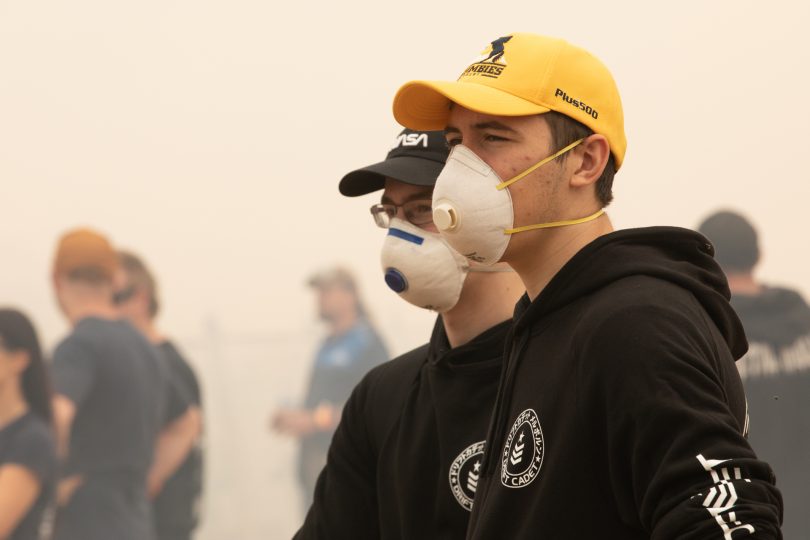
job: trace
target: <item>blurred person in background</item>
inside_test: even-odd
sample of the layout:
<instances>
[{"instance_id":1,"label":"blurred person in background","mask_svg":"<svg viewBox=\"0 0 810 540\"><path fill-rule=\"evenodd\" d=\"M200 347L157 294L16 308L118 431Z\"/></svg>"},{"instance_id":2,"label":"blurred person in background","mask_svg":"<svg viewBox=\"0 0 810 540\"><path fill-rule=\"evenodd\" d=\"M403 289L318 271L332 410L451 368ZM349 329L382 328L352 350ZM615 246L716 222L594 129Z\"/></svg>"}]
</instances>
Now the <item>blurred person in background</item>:
<instances>
[{"instance_id":1,"label":"blurred person in background","mask_svg":"<svg viewBox=\"0 0 810 540\"><path fill-rule=\"evenodd\" d=\"M524 289L518 276L507 267L484 268L468 261L442 241L432 220L431 199L434 185L447 157L448 148L442 131L417 132L406 129L400 133L385 160L347 174L338 185L343 196L358 196L382 190L380 202L370 208L376 224L387 232L381 254L383 275L390 288L410 304L439 313L428 343L372 370L353 391L332 442L326 467L318 480L314 502L296 539L357 538L420 538L441 539L464 538L477 487L486 434L501 372L504 342L510 327L513 308Z\"/></svg>"},{"instance_id":2,"label":"blurred person in background","mask_svg":"<svg viewBox=\"0 0 810 540\"><path fill-rule=\"evenodd\" d=\"M43 528L54 500L57 477L57 460L52 428L51 390L36 331L26 316L14 309L0 309L0 538L11 540L39 540L45 532Z\"/></svg>"},{"instance_id":3,"label":"blurred person in background","mask_svg":"<svg viewBox=\"0 0 810 540\"><path fill-rule=\"evenodd\" d=\"M759 456L771 464L777 477L777 483L784 498L784 522L782 528L785 538L806 538L810 532L810 513L806 510L810 495L810 308L800 294L795 290L763 284L755 276L755 269L761 258L757 230L743 215L732 211L719 211L705 219L698 229L715 244L717 260L727 276L732 295L731 303L741 318L750 345L748 353L736 363L744 383L750 416L749 441Z\"/></svg>"},{"instance_id":4,"label":"blurred person in background","mask_svg":"<svg viewBox=\"0 0 810 540\"><path fill-rule=\"evenodd\" d=\"M319 317L328 325L328 334L316 354L303 407L297 408L280 408L271 419L272 428L279 433L300 440L298 477L303 497L304 510L310 506L318 474L324 465L329 444L345 403L357 382L372 368L388 360L386 347L368 319L366 310L361 301L355 279L346 269L337 267L314 274L307 283L316 291Z\"/></svg>"},{"instance_id":5,"label":"blurred person in background","mask_svg":"<svg viewBox=\"0 0 810 540\"><path fill-rule=\"evenodd\" d=\"M174 387L158 351L128 322L121 320L113 302L114 280L119 269L118 255L105 237L89 228L69 231L59 241L53 265L53 284L59 307L72 328L70 334L59 343L53 355L52 374L55 394L53 404L58 450L64 460L57 498L59 505L55 527L55 540L150 540L154 538L154 527L147 492L147 482L159 430L186 411L188 405Z\"/></svg>"},{"instance_id":6,"label":"blurred person in background","mask_svg":"<svg viewBox=\"0 0 810 540\"><path fill-rule=\"evenodd\" d=\"M153 509L156 531L158 540L189 540L198 524L203 482L203 458L201 441L202 427L202 405L199 381L193 369L176 347L155 324L161 305L156 281L151 271L139 257L130 252L118 252L122 273L122 281L115 295L115 300L121 315L137 329L159 350L171 377L189 400L190 406L186 413L163 428L159 437L148 483L150 494L153 498Z\"/></svg>"}]
</instances>

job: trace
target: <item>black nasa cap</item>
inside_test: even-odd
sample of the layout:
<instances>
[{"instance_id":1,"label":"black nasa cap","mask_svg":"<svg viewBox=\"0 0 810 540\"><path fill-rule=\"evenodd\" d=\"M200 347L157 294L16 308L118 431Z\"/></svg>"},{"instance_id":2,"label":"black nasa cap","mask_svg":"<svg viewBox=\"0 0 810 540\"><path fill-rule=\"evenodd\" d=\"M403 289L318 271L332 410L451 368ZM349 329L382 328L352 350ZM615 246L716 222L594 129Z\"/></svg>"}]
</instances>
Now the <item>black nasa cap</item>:
<instances>
[{"instance_id":1,"label":"black nasa cap","mask_svg":"<svg viewBox=\"0 0 810 540\"><path fill-rule=\"evenodd\" d=\"M339 184L340 193L351 198L383 189L387 177L408 184L422 186L433 186L447 159L449 151L443 131L417 131L405 129L397 137L392 148L384 161L350 172L343 177Z\"/></svg>"}]
</instances>

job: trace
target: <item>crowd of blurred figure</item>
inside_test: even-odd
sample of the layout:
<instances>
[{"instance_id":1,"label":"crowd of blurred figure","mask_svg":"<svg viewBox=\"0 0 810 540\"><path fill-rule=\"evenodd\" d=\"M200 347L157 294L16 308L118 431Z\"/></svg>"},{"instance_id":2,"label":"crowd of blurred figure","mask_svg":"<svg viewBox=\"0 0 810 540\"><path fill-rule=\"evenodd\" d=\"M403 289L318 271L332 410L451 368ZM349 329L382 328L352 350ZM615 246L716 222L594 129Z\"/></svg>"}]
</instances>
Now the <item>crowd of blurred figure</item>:
<instances>
[{"instance_id":1,"label":"crowd of blurred figure","mask_svg":"<svg viewBox=\"0 0 810 540\"><path fill-rule=\"evenodd\" d=\"M52 276L55 298L71 329L46 361L33 324L20 309L0 309L0 538L76 540L172 540L191 539L198 524L203 483L202 404L200 385L191 365L155 322L160 310L158 283L145 263L135 254L116 250L101 233L81 228L61 237L55 253ZM733 306L743 322L749 343L748 353L736 363L746 390L751 427L748 439L758 455L772 465L785 500L786 525L798 531L810 530L810 514L802 509L810 494L810 309L798 291L761 282L754 273L762 256L757 230L742 214L723 210L706 218L697 229L715 244L716 258L728 277ZM299 442L297 472L303 511L307 511L343 406L355 386L370 369L389 359L387 348L367 316L357 282L349 270L337 266L314 274L307 283L316 294L319 318L327 325L327 335L315 354L305 395L299 405L282 407L271 415L271 430Z\"/></svg>"},{"instance_id":2,"label":"crowd of blurred figure","mask_svg":"<svg viewBox=\"0 0 810 540\"><path fill-rule=\"evenodd\" d=\"M76 229L60 237L53 260L52 283L57 303L70 328L69 334L60 341L46 362L34 325L20 309L0 309L0 538L15 540L55 539L60 540L190 540L198 523L203 481L201 389L193 368L155 322L160 306L157 282L145 263L136 254L116 250L104 235L90 229Z\"/></svg>"}]
</instances>

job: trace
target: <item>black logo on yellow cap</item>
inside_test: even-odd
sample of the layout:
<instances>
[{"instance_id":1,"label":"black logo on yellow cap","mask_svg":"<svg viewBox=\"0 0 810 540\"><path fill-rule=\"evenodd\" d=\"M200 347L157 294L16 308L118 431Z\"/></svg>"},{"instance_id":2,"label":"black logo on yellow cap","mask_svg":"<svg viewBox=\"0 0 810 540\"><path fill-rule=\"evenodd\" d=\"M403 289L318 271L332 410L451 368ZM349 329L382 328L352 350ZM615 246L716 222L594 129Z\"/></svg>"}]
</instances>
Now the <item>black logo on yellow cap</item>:
<instances>
[{"instance_id":1,"label":"black logo on yellow cap","mask_svg":"<svg viewBox=\"0 0 810 540\"><path fill-rule=\"evenodd\" d=\"M462 73L461 77L470 76L482 76L492 78L498 78L506 67L506 59L504 58L505 50L505 44L512 39L512 36L505 36L491 42L489 50L484 52L482 58L473 63Z\"/></svg>"},{"instance_id":2,"label":"black logo on yellow cap","mask_svg":"<svg viewBox=\"0 0 810 540\"><path fill-rule=\"evenodd\" d=\"M559 88L557 88L555 92L555 97L561 98L565 102L570 104L576 108L581 110L595 119L599 119L598 118L599 113L589 105L580 100L569 97L567 93Z\"/></svg>"}]
</instances>

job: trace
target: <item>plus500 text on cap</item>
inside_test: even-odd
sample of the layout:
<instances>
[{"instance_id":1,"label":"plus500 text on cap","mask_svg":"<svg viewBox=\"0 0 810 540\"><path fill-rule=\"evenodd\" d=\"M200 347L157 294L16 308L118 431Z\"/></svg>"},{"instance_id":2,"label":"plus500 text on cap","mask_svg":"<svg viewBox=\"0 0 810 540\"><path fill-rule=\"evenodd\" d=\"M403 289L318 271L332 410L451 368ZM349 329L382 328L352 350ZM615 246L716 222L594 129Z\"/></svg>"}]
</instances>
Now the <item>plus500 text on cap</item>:
<instances>
[{"instance_id":1,"label":"plus500 text on cap","mask_svg":"<svg viewBox=\"0 0 810 540\"><path fill-rule=\"evenodd\" d=\"M401 124L412 129L428 130L445 129L452 102L479 113L501 116L525 116L555 111L574 119L607 138L618 169L623 161L626 149L623 114L620 96L614 80L604 64L588 52L560 39L524 33L516 33L495 39L479 57L467 67L456 82L442 81L411 81L402 86L395 97L393 108L395 118Z\"/></svg>"}]
</instances>

